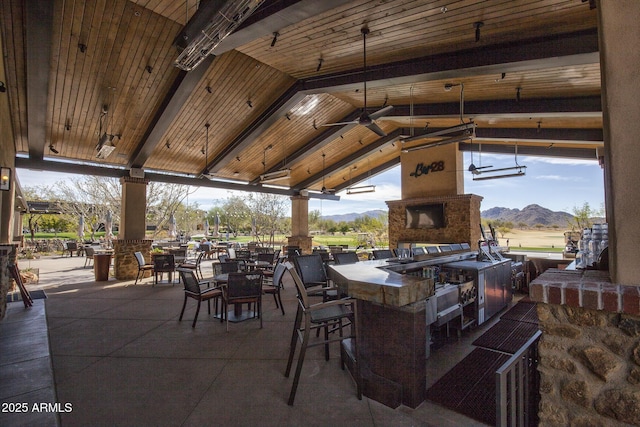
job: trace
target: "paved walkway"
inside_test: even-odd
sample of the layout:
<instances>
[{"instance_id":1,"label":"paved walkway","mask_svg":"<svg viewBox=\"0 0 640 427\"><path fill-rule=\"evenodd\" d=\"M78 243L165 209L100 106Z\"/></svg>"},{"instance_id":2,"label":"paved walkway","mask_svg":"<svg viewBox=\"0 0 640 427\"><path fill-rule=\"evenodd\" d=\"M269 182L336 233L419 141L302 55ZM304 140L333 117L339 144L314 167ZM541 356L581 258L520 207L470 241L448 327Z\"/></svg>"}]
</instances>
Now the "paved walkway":
<instances>
[{"instance_id":1,"label":"paved walkway","mask_svg":"<svg viewBox=\"0 0 640 427\"><path fill-rule=\"evenodd\" d=\"M340 369L338 347L333 345L331 361L325 362L321 346L308 350L294 407L286 405L291 380L283 376L296 305L293 283L286 281L283 296L286 313L283 317L269 296L264 299L264 329L259 329L258 319L230 325L229 334L220 322L202 309L195 330L191 325L196 306L191 300L182 322L178 321L183 298L182 285L152 285L151 277L136 286L130 281L94 282L92 268L83 268L84 258L63 258L56 256L30 261L20 260L19 268L40 268L40 282L28 289L44 289L48 298L25 310L21 302L10 303L9 315L0 324L0 373L2 402L59 403L53 413L0 413L0 426L35 425L90 426L198 426L209 425L238 426L478 426L482 424L426 401L416 409L401 407L392 409L367 398L357 399L354 385L348 373ZM428 365L428 386L467 354L474 336L434 351ZM23 336L27 352L8 360L5 356L10 337ZM15 360L36 361L52 366L53 378L41 369L15 369ZM211 275L211 263L203 264L205 277ZM41 384L35 380L40 376L46 379ZM43 323L45 312L48 335ZM32 319L41 319L38 327ZM32 391L25 390L32 383Z\"/></svg>"}]
</instances>

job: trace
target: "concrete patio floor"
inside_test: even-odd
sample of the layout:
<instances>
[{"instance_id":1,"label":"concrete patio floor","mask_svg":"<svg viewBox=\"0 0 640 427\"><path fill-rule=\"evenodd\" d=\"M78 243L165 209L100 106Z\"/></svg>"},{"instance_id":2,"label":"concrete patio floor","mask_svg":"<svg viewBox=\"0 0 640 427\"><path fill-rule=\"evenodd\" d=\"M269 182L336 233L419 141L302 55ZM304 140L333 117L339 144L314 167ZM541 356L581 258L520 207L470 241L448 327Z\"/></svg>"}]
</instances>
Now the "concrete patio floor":
<instances>
[{"instance_id":1,"label":"concrete patio floor","mask_svg":"<svg viewBox=\"0 0 640 427\"><path fill-rule=\"evenodd\" d=\"M0 413L0 425L125 426L195 426L212 425L235 426L484 426L478 422L427 401L415 409L402 406L394 410L366 397L357 400L354 384L348 372L340 369L338 345L333 345L331 361L325 362L322 347L311 348L307 353L294 407L286 405L292 379L283 377L296 306L294 286L287 274L282 295L286 313L283 317L270 295L263 298L264 326L261 330L257 319L230 325L230 332L203 307L196 327L191 327L196 303L189 299L183 322L178 321L184 293L181 284L152 286L152 277L135 286L132 281L95 282L92 268L83 268L85 258L52 256L18 263L20 268L40 268L40 283L28 286L28 290L44 289L48 298L37 300L33 308L25 309L21 301L9 303L9 312L0 325L0 373L2 402L61 403L57 413ZM475 331L434 351L428 361L427 388L472 350L470 343L491 325L484 325ZM23 354L12 352L10 358L5 357L8 348L18 347L21 341L24 345ZM204 277L212 276L211 262L204 262ZM47 363L53 375L47 376Z\"/></svg>"}]
</instances>

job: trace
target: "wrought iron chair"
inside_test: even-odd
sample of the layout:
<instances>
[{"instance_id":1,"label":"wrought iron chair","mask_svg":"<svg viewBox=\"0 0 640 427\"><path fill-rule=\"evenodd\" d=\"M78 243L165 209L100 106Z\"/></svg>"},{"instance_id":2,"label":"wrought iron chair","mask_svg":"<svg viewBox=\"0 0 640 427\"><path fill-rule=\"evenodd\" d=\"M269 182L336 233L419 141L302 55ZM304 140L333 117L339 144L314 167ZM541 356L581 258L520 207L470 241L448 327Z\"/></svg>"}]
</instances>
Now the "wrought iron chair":
<instances>
[{"instance_id":1,"label":"wrought iron chair","mask_svg":"<svg viewBox=\"0 0 640 427\"><path fill-rule=\"evenodd\" d=\"M210 287L210 281L199 281L193 269L179 268L177 270L184 285L185 296L179 320L180 322L182 320L186 306L187 300L189 298L195 299L198 303L192 326L192 328L195 328L199 313L201 304L203 301L207 301L208 307L208 313L211 314L210 300L215 299L215 312L217 315L217 300L222 297L222 290L217 287ZM202 289L204 285L205 289Z\"/></svg>"},{"instance_id":2,"label":"wrought iron chair","mask_svg":"<svg viewBox=\"0 0 640 427\"><path fill-rule=\"evenodd\" d=\"M143 254L140 252L135 252L134 255L138 264L138 270L136 278L134 285L136 285L138 280L144 277L145 272L148 271L154 272L154 265L152 264L147 264L145 261Z\"/></svg>"},{"instance_id":3,"label":"wrought iron chair","mask_svg":"<svg viewBox=\"0 0 640 427\"><path fill-rule=\"evenodd\" d=\"M315 304L311 303L304 284L294 268L288 268L298 291L298 307L292 334L288 361L284 377L289 377L298 341L302 341L291 390L288 401L288 405L293 405L305 356L308 347L320 345L325 345L325 359L329 361L329 343L337 341L349 340L349 346L355 354L353 359L354 371L358 398L361 399L361 392L359 367L357 354L355 316L355 301L349 298L320 302ZM315 329L324 331L323 338L310 344L310 332ZM343 329L350 324L350 333L346 336ZM330 334L338 331L338 336ZM345 361L341 358L341 367Z\"/></svg>"},{"instance_id":4,"label":"wrought iron chair","mask_svg":"<svg viewBox=\"0 0 640 427\"><path fill-rule=\"evenodd\" d=\"M260 328L263 328L262 313L262 271L254 271L252 272L232 272L228 274L228 279L226 285L222 287L223 303L223 315L226 320L226 330L229 331L229 315L228 310L230 304L242 304L246 303L255 305L254 316L260 317Z\"/></svg>"}]
</instances>

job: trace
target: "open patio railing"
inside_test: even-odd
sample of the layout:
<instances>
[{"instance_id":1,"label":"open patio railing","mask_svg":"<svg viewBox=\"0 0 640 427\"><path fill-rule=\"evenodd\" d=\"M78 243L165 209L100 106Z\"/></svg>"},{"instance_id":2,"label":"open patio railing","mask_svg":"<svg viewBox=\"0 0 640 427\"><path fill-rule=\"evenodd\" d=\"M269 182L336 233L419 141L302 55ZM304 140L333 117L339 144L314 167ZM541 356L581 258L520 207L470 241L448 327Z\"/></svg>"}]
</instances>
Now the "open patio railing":
<instances>
[{"instance_id":1,"label":"open patio railing","mask_svg":"<svg viewBox=\"0 0 640 427\"><path fill-rule=\"evenodd\" d=\"M538 358L538 342L542 333L538 330L514 355L495 372L496 384L496 426L503 427L523 427L536 426L538 422L539 384L539 374L537 370Z\"/></svg>"}]
</instances>

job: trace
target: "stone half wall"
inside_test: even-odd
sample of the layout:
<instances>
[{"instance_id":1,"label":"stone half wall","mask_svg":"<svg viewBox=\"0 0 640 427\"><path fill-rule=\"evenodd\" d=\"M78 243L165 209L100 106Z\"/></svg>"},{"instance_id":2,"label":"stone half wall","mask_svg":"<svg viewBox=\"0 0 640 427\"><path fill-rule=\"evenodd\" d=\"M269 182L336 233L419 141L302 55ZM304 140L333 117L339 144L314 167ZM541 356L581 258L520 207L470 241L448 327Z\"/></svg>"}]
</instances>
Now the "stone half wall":
<instances>
[{"instance_id":1,"label":"stone half wall","mask_svg":"<svg viewBox=\"0 0 640 427\"><path fill-rule=\"evenodd\" d=\"M538 369L541 375L540 389L541 397L539 411L540 425L551 426L587 426L640 425L640 287L611 284L607 271L573 271L550 269L534 280L530 286L530 297L539 303L537 308L542 334L539 344L539 360Z\"/></svg>"},{"instance_id":2,"label":"stone half wall","mask_svg":"<svg viewBox=\"0 0 640 427\"><path fill-rule=\"evenodd\" d=\"M138 264L134 254L136 252L142 252L146 262L151 262L151 256L150 252L151 248L152 240L140 239L142 240L125 240L117 239L112 241L114 252L114 274L117 280L130 280L136 278L138 271Z\"/></svg>"},{"instance_id":3,"label":"stone half wall","mask_svg":"<svg viewBox=\"0 0 640 427\"><path fill-rule=\"evenodd\" d=\"M416 198L386 202L389 208L389 248L397 248L399 242L446 243L460 243L467 242L474 248L481 236L480 229L480 205L482 197L476 195L469 194L465 195L458 195ZM423 229L412 229L406 228L406 213L405 209L409 206L413 206L438 203L444 203L445 228Z\"/></svg>"},{"instance_id":4,"label":"stone half wall","mask_svg":"<svg viewBox=\"0 0 640 427\"><path fill-rule=\"evenodd\" d=\"M12 280L9 273L8 266L16 262L17 248L15 245L0 245L0 320L5 318L7 310L7 295L12 284Z\"/></svg>"}]
</instances>

